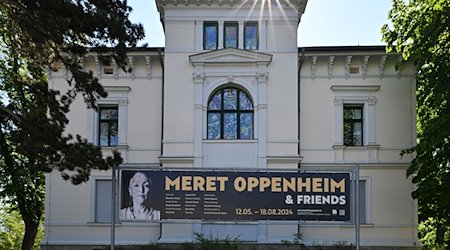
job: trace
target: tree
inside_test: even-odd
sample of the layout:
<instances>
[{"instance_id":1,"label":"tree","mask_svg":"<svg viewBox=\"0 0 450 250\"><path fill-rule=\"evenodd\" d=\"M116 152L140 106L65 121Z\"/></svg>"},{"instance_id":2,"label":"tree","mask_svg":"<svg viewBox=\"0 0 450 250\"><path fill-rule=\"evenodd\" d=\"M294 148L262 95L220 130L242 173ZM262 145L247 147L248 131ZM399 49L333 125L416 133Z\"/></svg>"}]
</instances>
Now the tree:
<instances>
[{"instance_id":1,"label":"tree","mask_svg":"<svg viewBox=\"0 0 450 250\"><path fill-rule=\"evenodd\" d=\"M0 207L0 249L12 249L17 250L21 249L22 243L22 239L25 229L24 223L21 219L20 214L17 210L13 210L7 205ZM34 245L34 249L40 249L39 244L42 239L44 235L43 221L41 221L36 239L37 239ZM1 204L4 201L0 201Z\"/></svg>"},{"instance_id":2,"label":"tree","mask_svg":"<svg viewBox=\"0 0 450 250\"><path fill-rule=\"evenodd\" d=\"M383 38L388 44L388 48L402 54L403 62L412 60L418 69L417 82L417 114L418 140L417 145L402 152L406 154L411 154L415 157L407 171L407 176L412 176L412 181L418 186L411 195L419 200L419 212L421 219L425 221L430 217L434 219L436 227L436 243L446 245L450 242L444 242L444 235L450 224L450 197L448 193L450 189L450 0L411 0L407 2L400 0L393 0L393 6L389 13L389 18L392 22L392 26L384 25L382 29Z\"/></svg>"},{"instance_id":3,"label":"tree","mask_svg":"<svg viewBox=\"0 0 450 250\"><path fill-rule=\"evenodd\" d=\"M84 71L81 63L83 58L95 47L103 63L113 59L123 70L128 70L126 63L126 48L135 46L144 35L142 25L131 23L128 18L131 8L127 6L127 0L1 0L0 6L0 196L5 197L12 209L18 209L25 225L22 249L32 249L38 227L43 215L45 174L54 170L60 171L63 178L77 184L87 181L92 169L106 170L123 160L117 152L111 157L103 158L100 149L78 135L65 134L65 128L68 123L67 115L71 104L77 96L82 96L88 108L96 108L96 100L107 95L101 85L91 72ZM68 91L63 93L49 88L46 70L56 70L60 63L69 71Z\"/></svg>"}]
</instances>

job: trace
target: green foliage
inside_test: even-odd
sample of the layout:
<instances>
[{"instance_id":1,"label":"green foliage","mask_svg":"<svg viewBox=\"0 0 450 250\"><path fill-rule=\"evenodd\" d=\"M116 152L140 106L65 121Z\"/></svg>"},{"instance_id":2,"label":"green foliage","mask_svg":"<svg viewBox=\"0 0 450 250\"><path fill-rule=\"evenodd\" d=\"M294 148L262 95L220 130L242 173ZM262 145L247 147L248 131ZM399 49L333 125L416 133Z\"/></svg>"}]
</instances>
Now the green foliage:
<instances>
[{"instance_id":1,"label":"green foliage","mask_svg":"<svg viewBox=\"0 0 450 250\"><path fill-rule=\"evenodd\" d=\"M0 197L4 197L11 209L18 209L25 224L25 230L22 249L32 249L37 230L43 214L45 174L54 170L60 171L63 178L77 184L87 181L93 169L105 170L122 161L118 152L104 160L101 150L78 135L71 135L64 132L68 122L67 116L70 106L79 94L89 108L96 108L96 99L108 95L91 71L85 72L81 63L83 58L95 47L103 63L113 59L125 70L129 70L126 64L126 48L136 46L137 41L143 37L143 26L131 23L128 19L130 9L125 1L117 0L60 0L5 0L0 2ZM47 70L57 70L60 64L69 71L67 85L66 91L59 91L48 88Z\"/></svg>"},{"instance_id":2,"label":"green foliage","mask_svg":"<svg viewBox=\"0 0 450 250\"><path fill-rule=\"evenodd\" d=\"M433 218L429 218L427 219L422 221L419 226L419 236L421 244L423 244L423 250L427 250L436 249L441 250L448 249L449 247L448 243L446 243L440 244L436 243L436 228L437 230L436 220ZM450 228L447 226L444 237L444 242L450 242Z\"/></svg>"},{"instance_id":3,"label":"green foliage","mask_svg":"<svg viewBox=\"0 0 450 250\"><path fill-rule=\"evenodd\" d=\"M281 241L283 245L289 246L290 245L304 245L302 244L303 234L301 233L295 233L297 234L293 234L293 239L292 241L288 240L283 240Z\"/></svg>"},{"instance_id":4,"label":"green foliage","mask_svg":"<svg viewBox=\"0 0 450 250\"><path fill-rule=\"evenodd\" d=\"M240 243L239 238L232 238L228 236L224 238L215 238L211 236L207 237L201 234L197 233L195 235L196 243L185 243L180 245L177 249L184 250L235 250L239 249ZM150 244L148 245L139 245L125 246L121 246L116 249L120 250L156 250L175 249L172 247L165 247L164 244Z\"/></svg>"},{"instance_id":5,"label":"green foliage","mask_svg":"<svg viewBox=\"0 0 450 250\"><path fill-rule=\"evenodd\" d=\"M195 238L199 243L199 249L202 250L237 250L239 246L240 242L239 238L238 237L232 238L228 236L224 238L220 238L211 236L207 237L201 234L197 233L195 233Z\"/></svg>"},{"instance_id":6,"label":"green foliage","mask_svg":"<svg viewBox=\"0 0 450 250\"><path fill-rule=\"evenodd\" d=\"M17 250L21 248L21 239L24 232L23 224L20 218L20 214L16 211L12 211L8 212L6 208L0 208L0 249L12 249Z\"/></svg>"},{"instance_id":7,"label":"green foliage","mask_svg":"<svg viewBox=\"0 0 450 250\"><path fill-rule=\"evenodd\" d=\"M325 243L321 244L320 244L316 242L313 243L313 246L315 250L327 250L331 249L336 250L352 250L356 249L356 247L346 241L337 241L332 244Z\"/></svg>"},{"instance_id":8,"label":"green foliage","mask_svg":"<svg viewBox=\"0 0 450 250\"><path fill-rule=\"evenodd\" d=\"M2 206L0 209L0 249L7 249L16 250L21 249L22 243L22 237L24 233L25 227L20 215L20 213L16 210L12 210L7 206ZM44 236L44 226L43 220L39 227L34 246L34 249L40 249L39 245Z\"/></svg>"},{"instance_id":9,"label":"green foliage","mask_svg":"<svg viewBox=\"0 0 450 250\"><path fill-rule=\"evenodd\" d=\"M402 54L404 61L409 60L414 62L418 70L417 81L417 114L418 142L415 147L405 150L402 154L413 154L415 157L407 171L407 175L412 177L412 181L417 187L412 194L419 202L419 211L421 220L426 220L431 217L435 219L435 225L438 233L436 239L437 243L444 243L444 235L450 224L450 197L447 192L450 188L450 42L450 0L412 0L408 2L401 0L393 0L393 7L389 14L389 18L392 22L392 26L385 25L382 29L383 38L388 44L388 48Z\"/></svg>"},{"instance_id":10,"label":"green foliage","mask_svg":"<svg viewBox=\"0 0 450 250\"><path fill-rule=\"evenodd\" d=\"M147 245L134 245L121 247L117 247L117 250L164 250L169 249L157 244L151 244Z\"/></svg>"}]
</instances>

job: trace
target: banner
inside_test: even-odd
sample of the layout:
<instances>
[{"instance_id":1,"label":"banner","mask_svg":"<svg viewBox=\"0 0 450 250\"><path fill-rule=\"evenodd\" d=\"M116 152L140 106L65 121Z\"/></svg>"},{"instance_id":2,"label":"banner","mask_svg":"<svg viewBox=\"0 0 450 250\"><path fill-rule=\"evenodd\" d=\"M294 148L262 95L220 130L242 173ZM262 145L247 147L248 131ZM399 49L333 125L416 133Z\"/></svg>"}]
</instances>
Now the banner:
<instances>
[{"instance_id":1,"label":"banner","mask_svg":"<svg viewBox=\"0 0 450 250\"><path fill-rule=\"evenodd\" d=\"M194 219L230 221L241 220L291 220L350 221L350 173L298 172L261 172L195 171L141 170L122 170L120 220L127 220Z\"/></svg>"}]
</instances>

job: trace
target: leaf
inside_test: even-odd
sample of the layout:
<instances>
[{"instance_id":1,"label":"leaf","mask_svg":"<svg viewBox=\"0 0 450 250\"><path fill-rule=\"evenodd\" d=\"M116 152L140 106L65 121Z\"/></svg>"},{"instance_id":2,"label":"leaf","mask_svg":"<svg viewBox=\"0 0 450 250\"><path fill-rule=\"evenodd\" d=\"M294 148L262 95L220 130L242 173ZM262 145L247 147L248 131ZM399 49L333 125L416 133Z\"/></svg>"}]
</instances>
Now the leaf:
<instances>
[{"instance_id":1,"label":"leaf","mask_svg":"<svg viewBox=\"0 0 450 250\"><path fill-rule=\"evenodd\" d=\"M103 158L99 148L77 135L69 135L64 131L69 121L67 117L70 107L77 95L82 96L88 108L96 108L96 100L107 95L102 86L90 71L85 71L81 62L86 55L96 48L102 48L99 52L104 60L115 60L118 66L127 68L126 51L128 47L135 47L137 43L144 35L142 25L133 23L128 20L130 10L125 1L118 0L104 1L62 1L32 0L10 1L0 1L0 196L19 211L28 229L36 228L42 219L44 206L45 182L44 174L55 170L60 171L62 178L77 184L87 181L93 169L107 170L112 166L121 162L120 155L114 154L114 158ZM55 70L60 63L69 71L68 88L66 93L50 89L46 75L47 69ZM31 233L23 243L23 249L31 249L35 236ZM28 234L34 230L26 230Z\"/></svg>"},{"instance_id":2,"label":"leaf","mask_svg":"<svg viewBox=\"0 0 450 250\"><path fill-rule=\"evenodd\" d=\"M450 1L444 0L417 0L406 2L402 0L394 0L392 9L389 13L389 18L392 22L392 29L386 25L382 27L383 39L388 45L388 50L401 52L404 61L409 60L414 61L418 70L417 81L417 116L418 142L416 146L402 151L402 155L412 153L415 157L407 171L407 176L413 176L413 181L416 185L416 189L412 192L413 197L419 199L419 212L422 219L435 218L443 223L448 231L450 223L450 197L448 193L450 185L450 76Z\"/></svg>"}]
</instances>

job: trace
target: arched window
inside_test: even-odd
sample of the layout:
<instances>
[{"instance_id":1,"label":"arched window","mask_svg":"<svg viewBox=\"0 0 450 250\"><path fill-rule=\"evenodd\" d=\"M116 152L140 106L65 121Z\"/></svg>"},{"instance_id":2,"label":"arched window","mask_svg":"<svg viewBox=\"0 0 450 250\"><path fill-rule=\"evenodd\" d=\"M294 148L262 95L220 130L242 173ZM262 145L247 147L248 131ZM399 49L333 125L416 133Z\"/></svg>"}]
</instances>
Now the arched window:
<instances>
[{"instance_id":1,"label":"arched window","mask_svg":"<svg viewBox=\"0 0 450 250\"><path fill-rule=\"evenodd\" d=\"M240 89L232 87L229 87L220 89L213 93L208 102L207 117L207 139L226 139L230 140L237 139L253 139L253 127L254 119L253 104L247 93Z\"/></svg>"}]
</instances>

